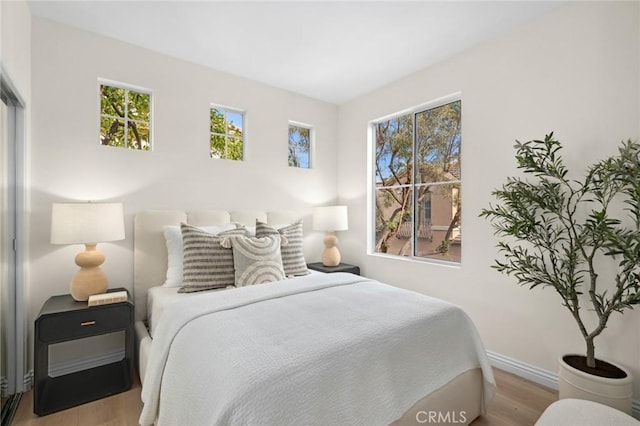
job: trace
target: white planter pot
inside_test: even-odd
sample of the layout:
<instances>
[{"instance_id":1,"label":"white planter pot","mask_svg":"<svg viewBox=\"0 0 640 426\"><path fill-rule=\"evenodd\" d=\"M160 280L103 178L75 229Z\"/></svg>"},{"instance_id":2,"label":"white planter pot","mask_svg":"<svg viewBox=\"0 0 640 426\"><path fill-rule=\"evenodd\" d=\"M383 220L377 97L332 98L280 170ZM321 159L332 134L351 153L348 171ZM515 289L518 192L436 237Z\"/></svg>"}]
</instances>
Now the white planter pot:
<instances>
[{"instance_id":1,"label":"white planter pot","mask_svg":"<svg viewBox=\"0 0 640 426\"><path fill-rule=\"evenodd\" d=\"M567 364L561 355L559 359L559 399L572 398L583 399L601 403L617 409L631 415L632 407L632 398L633 394L632 387L633 378L628 370L609 360L603 360L619 368L626 373L627 377L619 379L614 379L596 376L577 369Z\"/></svg>"}]
</instances>

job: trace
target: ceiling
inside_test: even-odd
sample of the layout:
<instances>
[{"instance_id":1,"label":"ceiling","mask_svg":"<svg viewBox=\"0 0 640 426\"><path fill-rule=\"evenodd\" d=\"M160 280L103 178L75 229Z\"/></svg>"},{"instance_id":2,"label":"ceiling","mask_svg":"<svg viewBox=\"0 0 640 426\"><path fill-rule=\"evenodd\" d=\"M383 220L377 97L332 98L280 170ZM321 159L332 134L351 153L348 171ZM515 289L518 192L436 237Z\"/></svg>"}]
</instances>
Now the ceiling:
<instances>
[{"instance_id":1,"label":"ceiling","mask_svg":"<svg viewBox=\"0 0 640 426\"><path fill-rule=\"evenodd\" d=\"M335 104L343 103L435 63L541 15L559 6L563 1L350 1L286 1L282 2L260 1L249 2L243 1L29 1L28 5L34 15L100 34L215 69L234 74Z\"/></svg>"}]
</instances>

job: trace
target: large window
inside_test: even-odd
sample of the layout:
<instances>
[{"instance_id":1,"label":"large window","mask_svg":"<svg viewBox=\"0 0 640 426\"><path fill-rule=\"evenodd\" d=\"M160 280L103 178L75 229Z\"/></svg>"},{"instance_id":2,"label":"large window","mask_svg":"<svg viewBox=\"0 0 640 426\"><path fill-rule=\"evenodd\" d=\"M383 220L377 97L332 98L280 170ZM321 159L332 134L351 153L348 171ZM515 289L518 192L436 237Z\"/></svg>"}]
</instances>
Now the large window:
<instances>
[{"instance_id":1,"label":"large window","mask_svg":"<svg viewBox=\"0 0 640 426\"><path fill-rule=\"evenodd\" d=\"M290 167L307 168L311 168L311 149L313 130L310 126L303 125L294 123L290 123L288 133L288 164Z\"/></svg>"},{"instance_id":2,"label":"large window","mask_svg":"<svg viewBox=\"0 0 640 426\"><path fill-rule=\"evenodd\" d=\"M375 252L393 255L460 263L462 241L460 160L461 138L461 100L435 104L431 107L422 108L373 123L374 147L374 178Z\"/></svg>"},{"instance_id":3,"label":"large window","mask_svg":"<svg viewBox=\"0 0 640 426\"><path fill-rule=\"evenodd\" d=\"M108 83L102 83L100 87L100 141L101 145L147 151L151 149L151 93L143 90L131 89L126 86Z\"/></svg>"},{"instance_id":4,"label":"large window","mask_svg":"<svg viewBox=\"0 0 640 426\"><path fill-rule=\"evenodd\" d=\"M211 158L235 160L244 160L244 128L245 120L244 113L241 111L216 106L212 106L210 110L210 154Z\"/></svg>"}]
</instances>

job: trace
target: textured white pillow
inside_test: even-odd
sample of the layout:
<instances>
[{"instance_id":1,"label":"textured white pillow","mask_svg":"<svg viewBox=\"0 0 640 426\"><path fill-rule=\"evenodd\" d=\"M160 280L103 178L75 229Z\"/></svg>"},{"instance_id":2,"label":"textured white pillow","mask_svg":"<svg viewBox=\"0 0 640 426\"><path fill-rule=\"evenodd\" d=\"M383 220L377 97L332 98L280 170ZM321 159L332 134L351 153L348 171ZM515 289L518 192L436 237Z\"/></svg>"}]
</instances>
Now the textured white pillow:
<instances>
[{"instance_id":1,"label":"textured white pillow","mask_svg":"<svg viewBox=\"0 0 640 426\"><path fill-rule=\"evenodd\" d=\"M163 231L167 248L168 256L168 264L165 283L161 286L166 287L181 287L183 279L183 241L180 226L164 226ZM238 226L232 222L221 226L203 226L199 228L211 234L215 235L228 230L234 229Z\"/></svg>"}]
</instances>

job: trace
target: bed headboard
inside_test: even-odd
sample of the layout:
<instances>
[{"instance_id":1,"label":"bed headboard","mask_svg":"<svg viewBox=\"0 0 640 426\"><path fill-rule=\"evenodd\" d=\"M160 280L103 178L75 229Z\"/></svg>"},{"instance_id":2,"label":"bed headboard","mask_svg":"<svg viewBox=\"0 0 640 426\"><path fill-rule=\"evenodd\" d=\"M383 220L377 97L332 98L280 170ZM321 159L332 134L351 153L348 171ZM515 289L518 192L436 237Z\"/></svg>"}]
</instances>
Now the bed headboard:
<instances>
[{"instance_id":1,"label":"bed headboard","mask_svg":"<svg viewBox=\"0 0 640 426\"><path fill-rule=\"evenodd\" d=\"M282 224L291 223L303 218L303 214L292 211L281 211L267 212L259 210L244 210L231 212L220 210L209 210L188 212L173 210L149 210L138 213L135 218L134 225L134 288L135 314L136 320L146 319L147 313L147 291L152 287L160 285L165 282L167 266L167 251L162 228L167 225L178 225L183 222L199 226L211 226L222 225L232 222L237 222L247 226L255 226L256 219L271 224Z\"/></svg>"}]
</instances>

